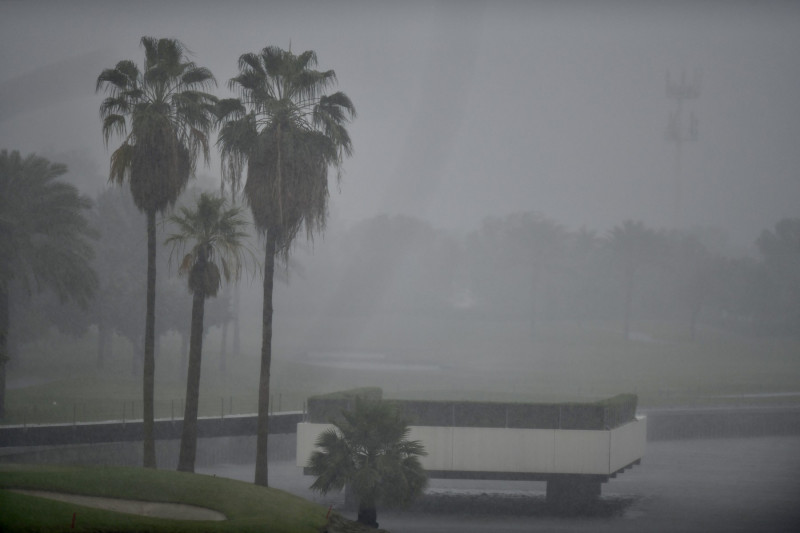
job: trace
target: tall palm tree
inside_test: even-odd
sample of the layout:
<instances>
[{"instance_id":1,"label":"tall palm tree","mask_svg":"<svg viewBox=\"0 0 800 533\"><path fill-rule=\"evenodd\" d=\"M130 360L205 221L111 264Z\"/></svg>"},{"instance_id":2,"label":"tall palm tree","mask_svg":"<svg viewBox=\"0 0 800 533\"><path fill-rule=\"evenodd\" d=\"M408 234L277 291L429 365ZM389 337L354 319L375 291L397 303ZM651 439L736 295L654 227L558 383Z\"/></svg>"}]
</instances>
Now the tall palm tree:
<instances>
[{"instance_id":1,"label":"tall palm tree","mask_svg":"<svg viewBox=\"0 0 800 533\"><path fill-rule=\"evenodd\" d=\"M352 412L343 411L341 419L334 422L334 426L321 434L315 444L320 450L313 451L309 461L309 471L317 477L310 489L324 494L334 490L339 491L347 487L354 493L359 502L358 522L377 528L376 505L380 503L392 505L410 503L421 495L427 484L427 477L418 457L428 455L420 441L411 441L407 438L410 430L406 421L392 403L356 397L355 407Z\"/></svg>"},{"instance_id":2,"label":"tall palm tree","mask_svg":"<svg viewBox=\"0 0 800 533\"><path fill-rule=\"evenodd\" d=\"M328 186L328 171L331 166L339 171L343 156L352 154L351 140L345 126L356 114L354 106L344 93L323 94L336 80L335 71L314 71L318 59L312 50L297 55L276 47L266 47L259 53L246 53L239 58L240 73L229 81L230 88L238 91L240 98L220 101L219 114L222 123L218 143L221 149L223 177L234 192L239 190L242 173L247 169L243 192L252 212L255 226L265 238L261 366L260 374L255 484L268 486L267 448L273 307L272 300L276 254L288 259L289 250L296 235L304 227L309 237L324 228L327 216Z\"/></svg>"},{"instance_id":3,"label":"tall palm tree","mask_svg":"<svg viewBox=\"0 0 800 533\"><path fill-rule=\"evenodd\" d=\"M213 110L217 99L204 91L217 83L210 71L187 59L187 50L179 40L142 37L141 44L145 52L144 69L129 60L119 61L115 67L103 70L97 79L96 91L104 89L107 95L100 107L104 139L107 145L111 135L122 136L122 143L111 155L109 180L117 185L129 184L136 206L147 215L147 294L143 372L143 420L144 466L155 468L154 417L154 371L156 259L156 215L173 205L194 171L197 157L201 152L207 162L209 154L208 135L214 125Z\"/></svg>"},{"instance_id":4,"label":"tall palm tree","mask_svg":"<svg viewBox=\"0 0 800 533\"><path fill-rule=\"evenodd\" d=\"M97 276L90 266L94 251L88 239L95 237L83 212L91 208L91 200L79 195L75 187L57 179L67 171L66 166L54 163L32 154L24 158L16 151L9 153L4 149L0 154L0 419L5 417L5 365L8 358L8 336L10 323L9 286L13 281L19 283L27 292L48 288L54 291L62 301L72 300L85 307L97 286Z\"/></svg>"},{"instance_id":5,"label":"tall palm tree","mask_svg":"<svg viewBox=\"0 0 800 533\"><path fill-rule=\"evenodd\" d=\"M188 370L185 405L178 470L194 472L197 436L197 422L201 366L205 300L216 295L224 278L228 281L239 278L246 248L244 241L248 234L243 230L247 223L238 207L228 208L226 199L202 193L194 209L180 208L180 214L169 218L178 230L166 240L180 255L189 244L191 246L180 261L179 274L187 276L188 287L193 296Z\"/></svg>"}]
</instances>

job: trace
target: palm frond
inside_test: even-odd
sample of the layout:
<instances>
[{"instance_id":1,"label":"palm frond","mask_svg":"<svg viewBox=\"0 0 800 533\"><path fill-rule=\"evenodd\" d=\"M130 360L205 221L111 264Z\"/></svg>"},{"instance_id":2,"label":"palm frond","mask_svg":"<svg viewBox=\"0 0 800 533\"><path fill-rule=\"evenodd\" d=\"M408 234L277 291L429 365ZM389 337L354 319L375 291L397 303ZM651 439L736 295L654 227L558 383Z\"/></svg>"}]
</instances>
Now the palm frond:
<instances>
[{"instance_id":1,"label":"palm frond","mask_svg":"<svg viewBox=\"0 0 800 533\"><path fill-rule=\"evenodd\" d=\"M112 153L110 163L109 182L116 184L121 184L129 179L133 156L134 147L127 142L122 144L119 148Z\"/></svg>"},{"instance_id":2,"label":"palm frond","mask_svg":"<svg viewBox=\"0 0 800 533\"><path fill-rule=\"evenodd\" d=\"M362 501L404 504L408 503L421 494L427 483L427 476L418 459L426 453L420 442L407 440L409 428L406 421L398 411L395 405L390 402L367 400L357 396L353 410L343 410L340 418L333 427L321 433L316 442L317 449L309 458L309 469L317 478L310 489L323 493L349 485Z\"/></svg>"},{"instance_id":3,"label":"palm frond","mask_svg":"<svg viewBox=\"0 0 800 533\"><path fill-rule=\"evenodd\" d=\"M145 36L140 40L145 55L143 68L139 69L133 61L120 61L114 68L103 70L97 80L96 90L105 89L108 95L100 107L104 139L107 145L113 135L123 137L123 150L112 154L110 181L117 183L129 182L137 207L145 211L161 212L174 203L195 170L197 158L201 157L207 162L210 156L208 137L216 122L215 112L216 98L204 91L217 84L211 72L187 59L188 50L181 42L174 39L161 39Z\"/></svg>"},{"instance_id":4,"label":"palm frond","mask_svg":"<svg viewBox=\"0 0 800 533\"><path fill-rule=\"evenodd\" d=\"M14 277L28 290L50 287L62 301L73 300L85 307L98 284L96 275L89 265L94 253L89 240L97 237L96 232L91 229L83 213L92 207L91 200L79 195L76 187L58 180L67 170L65 165L50 163L47 159L32 155L22 158L19 152L0 151L0 258L0 286L5 290L9 281Z\"/></svg>"},{"instance_id":5,"label":"palm frond","mask_svg":"<svg viewBox=\"0 0 800 533\"><path fill-rule=\"evenodd\" d=\"M326 97L325 90L336 82L335 71L316 71L317 55L311 50L297 55L274 46L267 46L258 53L243 54L239 59L239 74L230 80L229 86L239 92L239 103L225 102L225 108L236 111L217 111L223 124L218 141L222 155L224 180L238 191L242 177L246 170L244 192L259 231L279 234L278 252L286 256L298 231L305 227L308 238L324 228L328 201L327 169L331 166L339 168L343 155L352 155L352 143L344 124L355 116L355 108L343 92ZM242 108L249 110L249 120L242 121Z\"/></svg>"},{"instance_id":6,"label":"palm frond","mask_svg":"<svg viewBox=\"0 0 800 533\"><path fill-rule=\"evenodd\" d=\"M125 136L127 128L127 121L123 115L111 114L107 114L104 118L102 127L104 142L107 147L110 137L113 135Z\"/></svg>"},{"instance_id":7,"label":"palm frond","mask_svg":"<svg viewBox=\"0 0 800 533\"><path fill-rule=\"evenodd\" d=\"M248 265L248 249L245 242L248 235L244 230L247 224L239 206L229 207L226 198L205 193L201 193L193 207L182 207L168 220L176 230L166 239L165 244L172 245L172 254L191 244L190 249L183 259L178 270L181 275L189 274L189 288L193 293L201 289L206 297L215 296L223 280L238 280L243 267Z\"/></svg>"}]
</instances>

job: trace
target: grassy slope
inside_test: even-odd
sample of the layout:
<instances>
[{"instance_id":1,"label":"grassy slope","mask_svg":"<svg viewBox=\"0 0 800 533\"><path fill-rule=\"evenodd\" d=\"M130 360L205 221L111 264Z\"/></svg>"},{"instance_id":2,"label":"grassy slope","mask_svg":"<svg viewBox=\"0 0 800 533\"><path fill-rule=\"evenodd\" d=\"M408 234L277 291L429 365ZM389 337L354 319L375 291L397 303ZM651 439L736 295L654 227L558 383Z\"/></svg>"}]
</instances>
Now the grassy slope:
<instances>
[{"instance_id":1,"label":"grassy slope","mask_svg":"<svg viewBox=\"0 0 800 533\"><path fill-rule=\"evenodd\" d=\"M117 531L192 532L216 531L223 532L317 532L325 523L326 508L282 491L227 479L193 474L133 468L106 467L97 468L3 465L0 469L0 488L26 488L107 497L190 504L217 510L227 516L228 520L221 522L180 521L142 517L83 507L0 490L0 531L8 532L23 531ZM70 528L73 514L77 513L75 529Z\"/></svg>"}]
</instances>

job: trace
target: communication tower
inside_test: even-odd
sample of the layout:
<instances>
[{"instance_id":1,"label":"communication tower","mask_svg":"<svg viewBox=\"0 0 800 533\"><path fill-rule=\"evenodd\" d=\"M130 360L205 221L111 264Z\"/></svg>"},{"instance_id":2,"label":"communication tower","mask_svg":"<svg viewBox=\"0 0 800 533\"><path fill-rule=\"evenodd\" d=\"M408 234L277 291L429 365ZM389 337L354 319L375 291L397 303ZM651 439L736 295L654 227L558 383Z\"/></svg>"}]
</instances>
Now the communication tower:
<instances>
[{"instance_id":1,"label":"communication tower","mask_svg":"<svg viewBox=\"0 0 800 533\"><path fill-rule=\"evenodd\" d=\"M675 145L675 165L674 172L675 176L674 207L675 226L679 225L682 219L682 170L681 166L682 144L697 141L698 137L698 120L693 110L689 109L688 122L683 114L686 104L700 97L701 71L697 68L689 81L684 70L678 83L673 81L668 70L666 74L666 97L675 102L675 107L669 116L669 121L665 133L665 139Z\"/></svg>"}]
</instances>

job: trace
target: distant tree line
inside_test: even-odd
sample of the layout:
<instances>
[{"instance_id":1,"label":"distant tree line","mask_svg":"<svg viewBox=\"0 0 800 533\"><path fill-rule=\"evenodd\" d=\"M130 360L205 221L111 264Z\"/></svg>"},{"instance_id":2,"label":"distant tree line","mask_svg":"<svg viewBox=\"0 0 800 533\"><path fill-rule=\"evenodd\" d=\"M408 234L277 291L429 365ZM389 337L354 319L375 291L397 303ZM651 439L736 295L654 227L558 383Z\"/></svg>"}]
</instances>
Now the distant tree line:
<instances>
[{"instance_id":1,"label":"distant tree line","mask_svg":"<svg viewBox=\"0 0 800 533\"><path fill-rule=\"evenodd\" d=\"M88 264L97 279L97 286L92 298L80 303L68 300L62 302L50 291L28 293L16 284L10 284L13 325L8 334L10 363L14 365L21 345L39 338L49 328L56 328L60 333L77 338L86 334L91 326L97 329L97 368L102 369L110 359L118 357L113 351L112 337L117 336L128 341L133 349L130 361L131 375L140 375L142 370L145 295L141 288L146 284L146 273L142 266L142 259L145 255L145 244L141 229L145 223L144 216L135 207L128 191L109 189L95 197L92 208L84 214L95 235L90 242L94 251L93 257ZM185 371L188 363L190 323L186 318L186 310L191 307L191 295L174 275L158 277L157 290L163 297L155 325L157 339L171 333L179 336L181 344L179 367ZM223 293L209 302L205 318L206 327L223 326L233 319L231 293ZM159 244L158 269L163 272L176 272L174 261L170 262L170 246ZM195 189L186 192L188 198L199 195L199 191ZM159 232L165 236L169 228L164 228Z\"/></svg>"},{"instance_id":2,"label":"distant tree line","mask_svg":"<svg viewBox=\"0 0 800 533\"><path fill-rule=\"evenodd\" d=\"M295 256L303 268L303 279L283 295L282 306L308 309L325 305L325 311L361 315L382 312L523 319L529 322L533 334L541 320L619 320L626 336L630 335L633 318L669 321L684 324L688 337L694 337L700 324L714 325L749 335L800 335L800 219L784 219L762 233L755 243L755 255L730 256L722 233L708 229L686 230L656 230L639 221L626 220L604 233L586 229L570 230L540 214L528 212L486 218L479 228L463 236L436 229L422 220L402 215L381 215L332 232L307 255L300 251Z\"/></svg>"}]
</instances>

